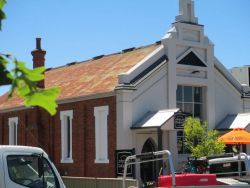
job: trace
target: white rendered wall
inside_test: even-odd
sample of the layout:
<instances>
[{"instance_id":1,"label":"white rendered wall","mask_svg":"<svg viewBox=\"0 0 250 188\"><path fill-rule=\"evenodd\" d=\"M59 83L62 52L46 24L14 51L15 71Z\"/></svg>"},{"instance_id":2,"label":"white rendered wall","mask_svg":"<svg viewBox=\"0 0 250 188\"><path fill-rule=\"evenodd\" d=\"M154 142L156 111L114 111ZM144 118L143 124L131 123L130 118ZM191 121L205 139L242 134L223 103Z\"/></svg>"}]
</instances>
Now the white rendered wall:
<instances>
[{"instance_id":1,"label":"white rendered wall","mask_svg":"<svg viewBox=\"0 0 250 188\"><path fill-rule=\"evenodd\" d=\"M166 89L167 91L166 74L166 66L163 67L163 68L152 77L145 82L134 92L133 97L133 121L132 119L133 124L134 124L144 116L147 112L152 111L156 111L167 108L167 96Z\"/></svg>"},{"instance_id":2,"label":"white rendered wall","mask_svg":"<svg viewBox=\"0 0 250 188\"><path fill-rule=\"evenodd\" d=\"M132 132L130 128L132 125L132 113L133 115L132 108L132 97L133 91L127 90L129 91L117 91L116 93L117 115L117 149L131 149L134 147L133 142Z\"/></svg>"},{"instance_id":3,"label":"white rendered wall","mask_svg":"<svg viewBox=\"0 0 250 188\"><path fill-rule=\"evenodd\" d=\"M214 127L216 125L222 120L229 114L236 114L242 112L242 102L241 95L219 72L215 70L215 116L215 123Z\"/></svg>"},{"instance_id":4,"label":"white rendered wall","mask_svg":"<svg viewBox=\"0 0 250 188\"><path fill-rule=\"evenodd\" d=\"M166 109L167 100L166 85L166 66L163 65L161 69L156 72L149 78L138 86L137 90L131 91L117 91L117 149L131 149L136 144L132 134L131 126L134 124L148 112L151 111L157 111L162 109Z\"/></svg>"},{"instance_id":5,"label":"white rendered wall","mask_svg":"<svg viewBox=\"0 0 250 188\"><path fill-rule=\"evenodd\" d=\"M243 100L242 98L243 112L250 112L250 99L248 98L244 98Z\"/></svg>"},{"instance_id":6,"label":"white rendered wall","mask_svg":"<svg viewBox=\"0 0 250 188\"><path fill-rule=\"evenodd\" d=\"M236 79L237 80L242 84L245 84L249 86L249 78L248 71L249 67L245 66L246 67L235 67L229 70L231 73Z\"/></svg>"}]
</instances>

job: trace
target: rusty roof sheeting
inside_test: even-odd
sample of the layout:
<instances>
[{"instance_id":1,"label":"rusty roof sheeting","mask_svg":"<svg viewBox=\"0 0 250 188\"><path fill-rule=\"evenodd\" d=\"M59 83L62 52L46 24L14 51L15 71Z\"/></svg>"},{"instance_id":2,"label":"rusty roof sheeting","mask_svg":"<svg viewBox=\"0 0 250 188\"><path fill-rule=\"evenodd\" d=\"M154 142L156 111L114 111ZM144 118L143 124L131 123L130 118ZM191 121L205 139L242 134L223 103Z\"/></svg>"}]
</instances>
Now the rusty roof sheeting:
<instances>
[{"instance_id":1,"label":"rusty roof sheeting","mask_svg":"<svg viewBox=\"0 0 250 188\"><path fill-rule=\"evenodd\" d=\"M72 98L92 95L101 93L105 93L114 91L115 87L118 83L118 74L125 73L142 60L148 55L159 47L161 45L156 43L151 45L131 50L132 51L118 53L104 56L81 62L52 69L45 72L45 87L47 88L55 86L59 86L61 91L60 95L58 100L68 99ZM15 95L11 99L7 99L7 94L5 94L0 97L0 110L9 109L21 106L23 106L23 102L19 97Z\"/></svg>"}]
</instances>

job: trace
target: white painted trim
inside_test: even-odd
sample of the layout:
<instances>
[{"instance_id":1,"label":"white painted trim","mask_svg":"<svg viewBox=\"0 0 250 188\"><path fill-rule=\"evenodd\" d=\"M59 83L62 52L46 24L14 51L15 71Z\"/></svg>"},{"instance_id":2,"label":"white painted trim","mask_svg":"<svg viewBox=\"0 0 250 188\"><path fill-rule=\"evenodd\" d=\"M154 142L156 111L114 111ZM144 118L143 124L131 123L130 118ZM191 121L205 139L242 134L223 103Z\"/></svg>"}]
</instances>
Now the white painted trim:
<instances>
[{"instance_id":1,"label":"white painted trim","mask_svg":"<svg viewBox=\"0 0 250 188\"><path fill-rule=\"evenodd\" d=\"M203 67L191 65L187 65L177 64L176 66L177 70L187 70L194 71L195 70L200 71L204 71L202 72L208 71L207 68L208 67Z\"/></svg>"},{"instance_id":2,"label":"white painted trim","mask_svg":"<svg viewBox=\"0 0 250 188\"><path fill-rule=\"evenodd\" d=\"M61 159L61 163L73 163L74 162L72 158L69 158L65 159Z\"/></svg>"},{"instance_id":3,"label":"white painted trim","mask_svg":"<svg viewBox=\"0 0 250 188\"><path fill-rule=\"evenodd\" d=\"M73 118L73 110L69 110L65 111L61 111L60 114L60 120L62 120L64 116L69 116L72 120Z\"/></svg>"},{"instance_id":4,"label":"white painted trim","mask_svg":"<svg viewBox=\"0 0 250 188\"><path fill-rule=\"evenodd\" d=\"M195 48L207 49L208 46L213 46L213 44L208 44L204 46L204 44L196 42L190 41L185 41L180 39L176 39L176 41L175 39L176 45L186 46L190 47Z\"/></svg>"},{"instance_id":5,"label":"white painted trim","mask_svg":"<svg viewBox=\"0 0 250 188\"><path fill-rule=\"evenodd\" d=\"M61 163L73 163L72 152L73 152L72 143L72 124L73 114L73 110L69 110L65 111L61 111L60 113L61 127ZM68 158L67 153L67 144L68 146L66 135L67 137L67 120L68 116L70 119L70 155Z\"/></svg>"},{"instance_id":6,"label":"white painted trim","mask_svg":"<svg viewBox=\"0 0 250 188\"><path fill-rule=\"evenodd\" d=\"M204 60L203 59L199 54L200 53L196 52L194 48L189 48L188 50L183 53L183 54L178 57L177 57L176 61L177 63L181 60L191 52L192 52L207 66L208 66L206 61Z\"/></svg>"},{"instance_id":7,"label":"white painted trim","mask_svg":"<svg viewBox=\"0 0 250 188\"><path fill-rule=\"evenodd\" d=\"M17 145L17 141L18 135L17 137L17 132L18 128L17 130L18 122L18 117L13 117L8 119L9 131L9 145ZM15 136L14 133L14 129L15 131Z\"/></svg>"},{"instance_id":8,"label":"white painted trim","mask_svg":"<svg viewBox=\"0 0 250 188\"><path fill-rule=\"evenodd\" d=\"M108 154L108 120L109 110L109 106L97 106L99 107L94 107L95 125L95 152L96 154L95 159L95 163L109 163Z\"/></svg>"},{"instance_id":9,"label":"white painted trim","mask_svg":"<svg viewBox=\"0 0 250 188\"><path fill-rule=\"evenodd\" d=\"M109 159L100 159L102 160L98 159L95 159L95 163L99 163L108 164L109 163Z\"/></svg>"},{"instance_id":10,"label":"white painted trim","mask_svg":"<svg viewBox=\"0 0 250 188\"><path fill-rule=\"evenodd\" d=\"M143 59L134 66L129 70L125 73L122 73L118 75L118 84L131 83L129 82L133 79L144 70L154 63L165 54L164 51L164 47L165 46L161 45Z\"/></svg>"}]
</instances>

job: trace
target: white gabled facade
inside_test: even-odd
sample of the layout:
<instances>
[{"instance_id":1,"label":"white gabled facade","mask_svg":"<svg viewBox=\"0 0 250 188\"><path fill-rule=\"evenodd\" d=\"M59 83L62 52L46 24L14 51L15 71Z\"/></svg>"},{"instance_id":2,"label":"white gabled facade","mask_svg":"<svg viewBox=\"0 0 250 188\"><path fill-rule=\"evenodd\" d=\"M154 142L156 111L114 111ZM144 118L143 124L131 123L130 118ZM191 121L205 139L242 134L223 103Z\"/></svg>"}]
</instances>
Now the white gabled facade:
<instances>
[{"instance_id":1,"label":"white gabled facade","mask_svg":"<svg viewBox=\"0 0 250 188\"><path fill-rule=\"evenodd\" d=\"M204 26L199 24L194 12L194 0L179 0L179 14L172 25L172 27L162 39L160 47L150 54L128 72L123 74L119 75L119 82L116 89L117 103L117 149L130 149L135 148L136 153L140 153L149 149L155 150L162 149L167 149L171 151L174 156L174 161L176 166L181 166L183 162L187 159L188 154L180 153L180 145L182 137L180 130L174 129L174 123L173 118L169 119L164 125L157 128L144 128L142 123L140 128L134 126L146 118L148 113L166 109L172 109L181 108L208 122L209 129L214 129L228 115L249 111L250 101L248 98L242 98L243 88L217 59L214 55L214 45L204 33ZM138 166L136 172L136 176L143 178ZM152 145L145 145L150 142ZM250 152L250 147L247 151Z\"/></svg>"}]
</instances>

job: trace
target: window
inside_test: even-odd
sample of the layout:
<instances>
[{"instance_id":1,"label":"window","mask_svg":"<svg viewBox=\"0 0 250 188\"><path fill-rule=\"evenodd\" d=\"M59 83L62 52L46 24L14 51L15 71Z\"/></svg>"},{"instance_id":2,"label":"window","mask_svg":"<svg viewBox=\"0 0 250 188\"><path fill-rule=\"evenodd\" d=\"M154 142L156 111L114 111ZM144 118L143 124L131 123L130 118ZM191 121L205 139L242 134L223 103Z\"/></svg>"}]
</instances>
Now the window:
<instances>
[{"instance_id":1,"label":"window","mask_svg":"<svg viewBox=\"0 0 250 188\"><path fill-rule=\"evenodd\" d=\"M14 118L9 118L9 145L17 145L17 132L18 118L16 117L12 117Z\"/></svg>"},{"instance_id":2,"label":"window","mask_svg":"<svg viewBox=\"0 0 250 188\"><path fill-rule=\"evenodd\" d=\"M61 162L64 163L73 163L72 154L72 127L73 111L71 110L67 111L64 111L60 112L61 128Z\"/></svg>"},{"instance_id":3,"label":"window","mask_svg":"<svg viewBox=\"0 0 250 188\"><path fill-rule=\"evenodd\" d=\"M179 108L184 112L191 115L196 118L200 119L201 121L203 118L203 109L204 105L203 100L203 92L202 87L184 86L178 85L176 93L177 107L178 108ZM185 137L184 132L180 130L181 131L177 131L177 140L178 152L179 154L183 154L190 153L190 152L185 145L184 140L185 142Z\"/></svg>"},{"instance_id":4,"label":"window","mask_svg":"<svg viewBox=\"0 0 250 188\"><path fill-rule=\"evenodd\" d=\"M178 85L176 95L177 103L177 107L181 109L184 112L191 114L193 117L198 118L202 120L203 118L203 98L202 87L183 86Z\"/></svg>"},{"instance_id":5,"label":"window","mask_svg":"<svg viewBox=\"0 0 250 188\"><path fill-rule=\"evenodd\" d=\"M108 106L99 106L101 107L96 107L94 108L95 124L95 146L96 156L95 163L109 163L108 156L108 122L107 118L109 111L109 110Z\"/></svg>"},{"instance_id":6,"label":"window","mask_svg":"<svg viewBox=\"0 0 250 188\"><path fill-rule=\"evenodd\" d=\"M17 184L27 187L33 188L36 187L44 187L48 188L52 187L55 188L59 188L59 183L57 177L56 177L54 172L49 163L46 159L38 155L10 155L8 156L7 157L7 163L9 176L11 180ZM43 171L39 170L39 166L43 166ZM41 160L42 159L40 162L39 158L39 156Z\"/></svg>"}]
</instances>

